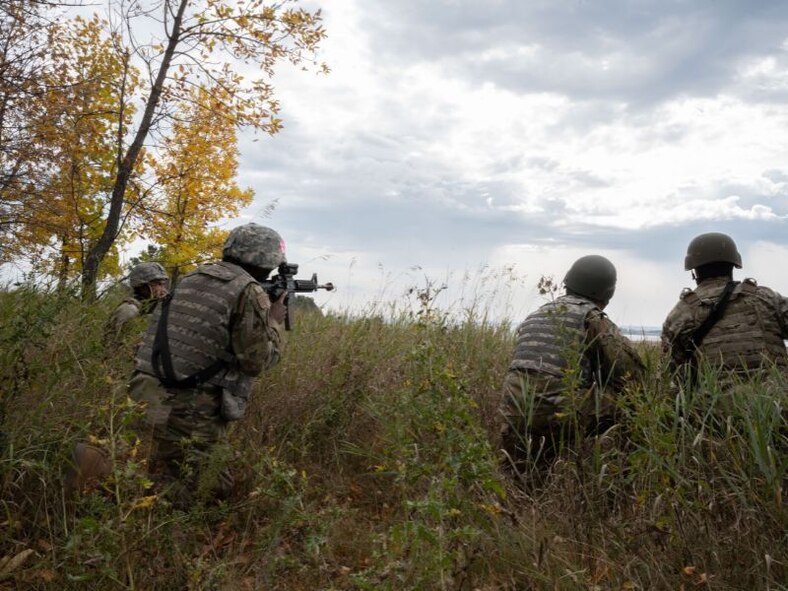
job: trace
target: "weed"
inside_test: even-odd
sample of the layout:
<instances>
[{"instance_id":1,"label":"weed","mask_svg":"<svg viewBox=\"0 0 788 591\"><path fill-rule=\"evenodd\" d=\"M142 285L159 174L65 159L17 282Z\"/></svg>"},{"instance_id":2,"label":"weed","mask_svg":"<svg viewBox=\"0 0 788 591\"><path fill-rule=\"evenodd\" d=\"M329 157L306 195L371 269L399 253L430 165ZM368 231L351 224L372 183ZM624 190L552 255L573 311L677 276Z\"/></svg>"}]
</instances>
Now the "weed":
<instances>
[{"instance_id":1,"label":"weed","mask_svg":"<svg viewBox=\"0 0 788 591\"><path fill-rule=\"evenodd\" d=\"M613 446L601 440L568 442L541 486L524 494L500 472L495 441L501 385L513 344L510 324L490 322L483 298L464 292L462 304L438 305L447 290L430 283L406 296L405 305L353 314L301 314L280 364L262 377L251 399L248 415L229 431L236 487L228 500L179 512L152 490L135 426L140 410L125 396L125 378L131 367L131 352L105 353L102 327L119 295L90 307L70 295L26 287L0 293L0 416L7 441L0 448L0 589L490 589L781 589L786 576L786 384L779 373L730 387L709 371L700 374L701 389L670 382L655 347L642 346L648 369L644 388L625 392ZM77 441L93 441L104 448L114 464L111 476L72 500L63 495L63 474Z\"/></svg>"}]
</instances>

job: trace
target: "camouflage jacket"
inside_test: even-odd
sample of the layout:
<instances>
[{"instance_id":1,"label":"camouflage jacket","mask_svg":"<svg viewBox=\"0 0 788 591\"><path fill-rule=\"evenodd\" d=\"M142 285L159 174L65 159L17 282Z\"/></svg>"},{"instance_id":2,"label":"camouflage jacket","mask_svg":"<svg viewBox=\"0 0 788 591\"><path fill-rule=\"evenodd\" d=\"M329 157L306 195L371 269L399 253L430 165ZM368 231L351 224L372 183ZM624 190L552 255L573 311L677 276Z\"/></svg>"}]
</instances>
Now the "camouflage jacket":
<instances>
[{"instance_id":1,"label":"camouflage jacket","mask_svg":"<svg viewBox=\"0 0 788 591\"><path fill-rule=\"evenodd\" d=\"M618 392L622 390L629 381L642 379L645 374L645 365L629 339L622 335L616 324L612 322L606 314L597 308L591 311L586 320L586 341L588 348L588 354L591 358L595 373L597 386Z\"/></svg>"},{"instance_id":2,"label":"camouflage jacket","mask_svg":"<svg viewBox=\"0 0 788 591\"><path fill-rule=\"evenodd\" d=\"M264 370L273 366L279 361L284 345L281 330L278 324L269 318L270 301L266 293L258 283L252 283L242 292L234 313L234 318L230 331L230 338L240 372L250 376L257 376Z\"/></svg>"},{"instance_id":3,"label":"camouflage jacket","mask_svg":"<svg viewBox=\"0 0 788 591\"><path fill-rule=\"evenodd\" d=\"M783 339L788 338L788 300L767 287L759 286L753 279L746 279L737 285L733 291L723 315L709 331L699 347L697 359L692 342L692 335L708 316L728 282L727 278L713 278L701 282L695 290L686 289L682 292L680 300L668 315L663 325L661 337L663 352L668 355L671 368L677 369L701 360L713 366L740 373L772 364L788 369L788 357Z\"/></svg>"}]
</instances>

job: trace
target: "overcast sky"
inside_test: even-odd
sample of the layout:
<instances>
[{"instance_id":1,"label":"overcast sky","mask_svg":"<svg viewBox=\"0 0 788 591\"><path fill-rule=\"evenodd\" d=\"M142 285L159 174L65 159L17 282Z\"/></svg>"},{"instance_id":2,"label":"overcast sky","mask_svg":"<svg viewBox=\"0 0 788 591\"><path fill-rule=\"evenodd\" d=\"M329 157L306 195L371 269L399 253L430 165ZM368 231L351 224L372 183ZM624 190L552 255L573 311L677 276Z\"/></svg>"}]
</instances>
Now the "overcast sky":
<instances>
[{"instance_id":1,"label":"overcast sky","mask_svg":"<svg viewBox=\"0 0 788 591\"><path fill-rule=\"evenodd\" d=\"M541 302L535 286L543 274L560 280L575 258L594 252L610 257L619 270L618 290L607 312L621 325L660 325L684 286L693 285L682 264L688 241L703 231L724 231L735 237L745 263L737 277L751 276L788 296L788 2L703 0L614 2L606 0L332 0L322 5L328 35L321 56L333 70L327 77L283 67L275 80L286 128L276 137L243 137L241 182L256 189L256 204L245 213L254 218L274 201L276 211L264 221L284 235L290 259L341 287L334 295L318 295L317 302L332 308L361 308L376 300L401 300L407 286L424 286L426 279L450 285L438 303L456 307L501 287L498 270L510 268L519 279L508 284L501 312L517 320Z\"/></svg>"}]
</instances>

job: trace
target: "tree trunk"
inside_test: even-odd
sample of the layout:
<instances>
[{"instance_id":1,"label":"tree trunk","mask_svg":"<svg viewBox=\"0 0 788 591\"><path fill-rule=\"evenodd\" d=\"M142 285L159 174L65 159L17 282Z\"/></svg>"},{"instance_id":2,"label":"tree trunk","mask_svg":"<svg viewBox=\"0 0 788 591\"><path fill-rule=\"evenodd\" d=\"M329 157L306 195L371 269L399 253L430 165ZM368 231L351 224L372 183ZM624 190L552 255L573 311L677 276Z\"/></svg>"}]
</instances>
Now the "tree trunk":
<instances>
[{"instance_id":1,"label":"tree trunk","mask_svg":"<svg viewBox=\"0 0 788 591\"><path fill-rule=\"evenodd\" d=\"M68 276L70 268L70 259L67 253L67 240L64 235L61 239L61 243L60 264L58 280L58 291L64 291L68 284Z\"/></svg>"},{"instance_id":2,"label":"tree trunk","mask_svg":"<svg viewBox=\"0 0 788 591\"><path fill-rule=\"evenodd\" d=\"M87 254L82 271L82 299L94 299L96 294L96 283L100 264L113 245L118 235L126 188L144 143L150 131L154 115L159 104L166 77L174 54L180 40L181 26L185 10L190 0L179 0L178 10L174 18L166 49L155 80L147 100L145 110L134 138L119 166L112 192L105 226L102 234Z\"/></svg>"}]
</instances>

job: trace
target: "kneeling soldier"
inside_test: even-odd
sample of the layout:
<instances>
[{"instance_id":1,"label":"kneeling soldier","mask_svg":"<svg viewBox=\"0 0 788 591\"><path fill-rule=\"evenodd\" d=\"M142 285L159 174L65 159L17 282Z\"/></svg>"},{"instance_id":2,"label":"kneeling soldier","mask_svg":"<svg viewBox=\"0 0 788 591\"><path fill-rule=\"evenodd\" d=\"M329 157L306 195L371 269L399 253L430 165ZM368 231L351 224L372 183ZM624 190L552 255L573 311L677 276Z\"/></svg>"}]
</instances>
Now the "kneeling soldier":
<instances>
[{"instance_id":1,"label":"kneeling soldier","mask_svg":"<svg viewBox=\"0 0 788 591\"><path fill-rule=\"evenodd\" d=\"M562 443L570 440L577 434L584 436L601 431L615 422L616 396L631 379L643 377L644 365L631 343L603 311L614 294L616 282L616 269L608 259L595 254L579 258L571 267L564 278L565 294L542 306L523 321L517 329L515 351L505 379L503 394L502 446L512 467L520 473L530 461L551 459Z\"/></svg>"}]
</instances>

